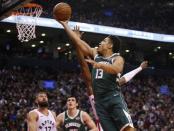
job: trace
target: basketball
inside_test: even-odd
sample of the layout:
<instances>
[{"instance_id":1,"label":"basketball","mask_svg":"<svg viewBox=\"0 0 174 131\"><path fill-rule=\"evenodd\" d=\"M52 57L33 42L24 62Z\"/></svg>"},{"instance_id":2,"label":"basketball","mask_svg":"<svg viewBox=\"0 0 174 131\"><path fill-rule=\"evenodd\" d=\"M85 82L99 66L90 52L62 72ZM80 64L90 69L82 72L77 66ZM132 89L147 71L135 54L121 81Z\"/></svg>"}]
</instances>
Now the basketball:
<instances>
[{"instance_id":1,"label":"basketball","mask_svg":"<svg viewBox=\"0 0 174 131\"><path fill-rule=\"evenodd\" d=\"M62 3L58 3L58 4L54 6L53 11L53 15L56 20L61 21L65 21L70 19L71 15L72 12L71 7L69 4L61 2Z\"/></svg>"}]
</instances>

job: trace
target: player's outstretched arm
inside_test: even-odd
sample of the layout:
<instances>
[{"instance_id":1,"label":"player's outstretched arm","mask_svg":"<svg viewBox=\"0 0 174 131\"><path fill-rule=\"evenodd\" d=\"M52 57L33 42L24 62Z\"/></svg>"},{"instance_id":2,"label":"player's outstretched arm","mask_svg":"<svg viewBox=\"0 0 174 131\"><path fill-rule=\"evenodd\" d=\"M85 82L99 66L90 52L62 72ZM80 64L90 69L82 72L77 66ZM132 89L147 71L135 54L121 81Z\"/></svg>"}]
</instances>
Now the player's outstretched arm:
<instances>
[{"instance_id":1,"label":"player's outstretched arm","mask_svg":"<svg viewBox=\"0 0 174 131\"><path fill-rule=\"evenodd\" d=\"M76 47L77 57L80 64L83 77L84 80L87 87L88 94L89 96L93 94L92 87L92 80L90 71L88 66L84 58L83 54L80 50L80 49Z\"/></svg>"},{"instance_id":2,"label":"player's outstretched arm","mask_svg":"<svg viewBox=\"0 0 174 131\"><path fill-rule=\"evenodd\" d=\"M59 21L60 25L61 23L64 28L67 34L72 41L72 43L76 45L76 46L80 48L80 49L83 53L85 56L95 57L93 56L95 56L94 52L96 52L94 50L96 49L91 48L87 43L79 38L72 30L68 25L68 21Z\"/></svg>"},{"instance_id":3,"label":"player's outstretched arm","mask_svg":"<svg viewBox=\"0 0 174 131\"><path fill-rule=\"evenodd\" d=\"M133 79L134 76L144 69L147 68L148 64L148 61L143 61L139 67L129 72L122 76L119 80L119 84L120 86L126 83L132 79Z\"/></svg>"},{"instance_id":4,"label":"player's outstretched arm","mask_svg":"<svg viewBox=\"0 0 174 131\"><path fill-rule=\"evenodd\" d=\"M37 122L36 124L38 116L36 112L29 112L27 117L27 121L28 129L30 131L37 131L37 126L36 128Z\"/></svg>"},{"instance_id":5,"label":"player's outstretched arm","mask_svg":"<svg viewBox=\"0 0 174 131\"><path fill-rule=\"evenodd\" d=\"M109 64L99 63L95 61L90 59L87 59L85 60L93 66L93 68L101 69L105 72L112 74L117 74L122 72L124 65L124 60L121 56L117 56L116 58L115 56L115 59L113 63L114 64Z\"/></svg>"},{"instance_id":6,"label":"player's outstretched arm","mask_svg":"<svg viewBox=\"0 0 174 131\"><path fill-rule=\"evenodd\" d=\"M90 116L85 112L83 110L82 114L82 118L84 122L90 130L88 131L98 131L98 130L94 122Z\"/></svg>"},{"instance_id":7,"label":"player's outstretched arm","mask_svg":"<svg viewBox=\"0 0 174 131\"><path fill-rule=\"evenodd\" d=\"M81 67L81 71L82 71L83 78L87 87L87 92L89 96L93 94L92 87L92 80L90 71L86 61L85 62L84 56L81 50L75 45L75 47L77 55L78 60ZM77 26L75 27L73 32L80 38L82 37L83 33L84 32L80 32L80 28Z\"/></svg>"}]
</instances>

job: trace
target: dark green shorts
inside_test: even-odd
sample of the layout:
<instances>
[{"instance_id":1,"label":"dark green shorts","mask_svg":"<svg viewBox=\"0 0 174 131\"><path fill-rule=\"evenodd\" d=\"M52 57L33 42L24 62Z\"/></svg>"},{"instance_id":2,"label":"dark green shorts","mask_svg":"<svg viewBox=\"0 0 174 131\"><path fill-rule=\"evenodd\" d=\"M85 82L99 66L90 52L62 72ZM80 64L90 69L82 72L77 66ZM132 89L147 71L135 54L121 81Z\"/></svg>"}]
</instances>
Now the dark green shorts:
<instances>
[{"instance_id":1,"label":"dark green shorts","mask_svg":"<svg viewBox=\"0 0 174 131\"><path fill-rule=\"evenodd\" d=\"M105 131L119 131L125 127L125 126L129 125L133 127L133 124L130 116L128 112L127 106L125 102L121 93L114 93L111 95L106 97L99 100L96 100L96 107L97 113L99 117L101 124L104 130Z\"/></svg>"}]
</instances>

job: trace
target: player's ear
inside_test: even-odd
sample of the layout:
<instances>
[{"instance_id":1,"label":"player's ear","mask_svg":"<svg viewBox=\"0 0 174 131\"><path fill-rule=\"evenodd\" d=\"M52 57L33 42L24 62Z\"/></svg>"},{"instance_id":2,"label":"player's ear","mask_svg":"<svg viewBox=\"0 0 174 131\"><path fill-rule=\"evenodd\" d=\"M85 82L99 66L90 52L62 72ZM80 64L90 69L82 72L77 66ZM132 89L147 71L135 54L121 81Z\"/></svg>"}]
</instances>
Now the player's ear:
<instances>
[{"instance_id":1,"label":"player's ear","mask_svg":"<svg viewBox=\"0 0 174 131\"><path fill-rule=\"evenodd\" d=\"M38 101L36 96L35 103L38 104Z\"/></svg>"},{"instance_id":2,"label":"player's ear","mask_svg":"<svg viewBox=\"0 0 174 131\"><path fill-rule=\"evenodd\" d=\"M113 44L109 43L108 45L109 49L112 49L113 48Z\"/></svg>"}]
</instances>

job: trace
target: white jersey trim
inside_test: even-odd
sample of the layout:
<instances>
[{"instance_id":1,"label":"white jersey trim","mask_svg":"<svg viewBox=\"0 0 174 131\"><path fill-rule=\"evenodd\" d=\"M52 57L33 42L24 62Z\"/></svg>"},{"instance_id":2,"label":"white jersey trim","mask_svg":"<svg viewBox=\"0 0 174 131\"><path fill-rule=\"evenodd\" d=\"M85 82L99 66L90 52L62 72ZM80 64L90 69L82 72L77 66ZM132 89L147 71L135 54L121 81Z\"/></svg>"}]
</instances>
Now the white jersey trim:
<instances>
[{"instance_id":1,"label":"white jersey trim","mask_svg":"<svg viewBox=\"0 0 174 131\"><path fill-rule=\"evenodd\" d=\"M83 114L82 115L83 111L81 111L80 114L80 118L82 123L85 124L82 116Z\"/></svg>"},{"instance_id":2,"label":"white jersey trim","mask_svg":"<svg viewBox=\"0 0 174 131\"><path fill-rule=\"evenodd\" d=\"M61 114L63 115L63 119L62 124L64 124L65 118L65 111Z\"/></svg>"},{"instance_id":3,"label":"white jersey trim","mask_svg":"<svg viewBox=\"0 0 174 131\"><path fill-rule=\"evenodd\" d=\"M73 119L78 115L79 111L78 109L76 113L73 117L71 116L69 116L68 111L67 109L67 116L72 119Z\"/></svg>"},{"instance_id":4,"label":"white jersey trim","mask_svg":"<svg viewBox=\"0 0 174 131\"><path fill-rule=\"evenodd\" d=\"M115 53L110 56L106 57L101 56L103 59L108 59L114 56L114 55L119 56L119 53ZM99 55L100 54L96 54L94 58L95 61L96 57L100 56ZM112 58L112 64L113 62L114 58L113 60Z\"/></svg>"},{"instance_id":5,"label":"white jersey trim","mask_svg":"<svg viewBox=\"0 0 174 131\"><path fill-rule=\"evenodd\" d=\"M53 114L50 112L52 111L48 110L48 115L46 115L41 112L37 109L32 110L35 111L38 115L41 114L45 116L49 116L51 114L49 113Z\"/></svg>"},{"instance_id":6,"label":"white jersey trim","mask_svg":"<svg viewBox=\"0 0 174 131\"><path fill-rule=\"evenodd\" d=\"M97 53L94 57L94 61L98 55Z\"/></svg>"},{"instance_id":7,"label":"white jersey trim","mask_svg":"<svg viewBox=\"0 0 174 131\"><path fill-rule=\"evenodd\" d=\"M129 122L129 123L126 124L119 130L122 131L128 126L132 127L133 128L134 128L131 117L129 113L123 109L123 111Z\"/></svg>"}]
</instances>

